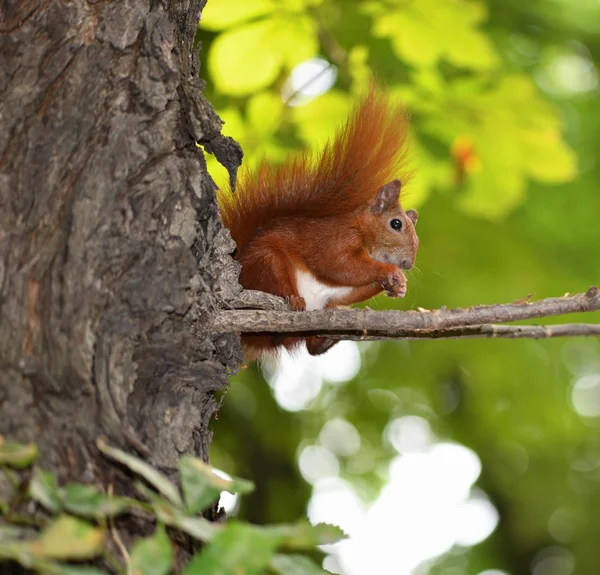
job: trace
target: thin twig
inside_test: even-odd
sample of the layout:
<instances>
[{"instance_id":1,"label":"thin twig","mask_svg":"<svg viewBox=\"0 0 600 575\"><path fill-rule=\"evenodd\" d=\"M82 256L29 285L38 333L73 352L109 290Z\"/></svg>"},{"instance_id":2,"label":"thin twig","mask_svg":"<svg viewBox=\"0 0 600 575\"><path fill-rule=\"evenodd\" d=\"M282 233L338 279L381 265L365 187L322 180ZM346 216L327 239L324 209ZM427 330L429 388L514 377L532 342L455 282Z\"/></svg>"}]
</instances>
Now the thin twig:
<instances>
[{"instance_id":1,"label":"thin twig","mask_svg":"<svg viewBox=\"0 0 600 575\"><path fill-rule=\"evenodd\" d=\"M126 565L127 573L129 575L130 571L130 557L128 552L120 536L113 520L109 517L107 519L110 531L113 539L123 558ZM111 483L108 486L107 492L109 496L113 496L113 487Z\"/></svg>"},{"instance_id":2,"label":"thin twig","mask_svg":"<svg viewBox=\"0 0 600 575\"><path fill-rule=\"evenodd\" d=\"M422 339L454 339L487 338L522 339L526 338L537 339L578 336L600 337L600 324L571 323L569 324L541 325L520 325L516 326L495 324L486 324L448 329L401 332L388 332L381 334L370 332L366 334L342 334L328 333L316 334L335 340L368 341L377 341L389 339L415 340Z\"/></svg>"},{"instance_id":3,"label":"thin twig","mask_svg":"<svg viewBox=\"0 0 600 575\"><path fill-rule=\"evenodd\" d=\"M541 334L546 327L527 326L519 330L500 330L492 324L600 310L600 294L597 287L591 287L586 293L547 299L534 302L523 301L465 308L410 311L384 311L333 309L305 312L257 310L222 310L215 314L211 330L215 333L317 333L329 336L367 336L372 335L382 338L494 337L556 337ZM562 327L562 335L597 335L595 327L583 329L574 324L569 327ZM552 326L553 333L559 334L558 326ZM472 329L465 332L466 326Z\"/></svg>"}]
</instances>

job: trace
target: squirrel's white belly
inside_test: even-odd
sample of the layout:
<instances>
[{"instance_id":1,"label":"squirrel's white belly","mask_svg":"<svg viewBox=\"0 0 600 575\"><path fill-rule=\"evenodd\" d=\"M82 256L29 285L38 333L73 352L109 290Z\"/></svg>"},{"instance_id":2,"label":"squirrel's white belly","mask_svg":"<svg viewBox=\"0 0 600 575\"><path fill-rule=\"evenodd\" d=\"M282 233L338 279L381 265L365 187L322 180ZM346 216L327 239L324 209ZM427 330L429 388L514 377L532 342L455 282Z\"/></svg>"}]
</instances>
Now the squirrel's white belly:
<instances>
[{"instance_id":1,"label":"squirrel's white belly","mask_svg":"<svg viewBox=\"0 0 600 575\"><path fill-rule=\"evenodd\" d=\"M335 287L329 286L318 281L310 272L300 271L296 271L296 282L298 293L306 301L306 310L309 311L323 309L329 300L333 298L339 298L347 295L352 291L353 287Z\"/></svg>"}]
</instances>

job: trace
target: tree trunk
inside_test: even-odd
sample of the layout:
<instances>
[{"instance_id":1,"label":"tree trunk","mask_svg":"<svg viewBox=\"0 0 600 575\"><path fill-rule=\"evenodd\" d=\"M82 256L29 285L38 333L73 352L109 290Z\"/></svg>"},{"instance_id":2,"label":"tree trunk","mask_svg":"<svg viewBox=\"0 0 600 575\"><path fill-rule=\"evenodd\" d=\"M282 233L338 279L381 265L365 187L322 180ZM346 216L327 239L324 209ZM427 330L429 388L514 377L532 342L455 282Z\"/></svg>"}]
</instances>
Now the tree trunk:
<instances>
[{"instance_id":1,"label":"tree trunk","mask_svg":"<svg viewBox=\"0 0 600 575\"><path fill-rule=\"evenodd\" d=\"M207 461L210 439L209 422L219 405L214 393L225 388L228 370L239 366L240 351L237 337L212 337L202 329L220 299L228 299L238 289L237 270L228 255L233 243L220 224L213 186L197 141L206 145L234 172L241 155L238 146L220 135L221 122L203 97L193 42L203 0L53 0L1 0L0 13L0 432L6 439L36 442L41 450L41 465L65 479L106 483L110 468L93 443L100 434L129 451L135 449L161 468L172 469L181 453L192 453Z\"/></svg>"}]
</instances>

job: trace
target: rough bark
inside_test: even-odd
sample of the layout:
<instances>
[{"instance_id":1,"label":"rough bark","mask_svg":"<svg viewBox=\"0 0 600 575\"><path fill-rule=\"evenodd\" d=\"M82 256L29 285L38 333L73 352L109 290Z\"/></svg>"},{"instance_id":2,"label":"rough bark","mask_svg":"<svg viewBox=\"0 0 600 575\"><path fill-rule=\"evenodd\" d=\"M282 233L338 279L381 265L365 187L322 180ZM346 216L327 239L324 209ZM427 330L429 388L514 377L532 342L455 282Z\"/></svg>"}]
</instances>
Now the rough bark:
<instances>
[{"instance_id":1,"label":"rough bark","mask_svg":"<svg viewBox=\"0 0 600 575\"><path fill-rule=\"evenodd\" d=\"M193 41L203 1L4 0L0 6L0 434L15 440L37 442L42 452L41 464L64 478L104 483L110 467L95 448L94 439L101 434L120 446L142 452L155 464L169 470L182 452L193 453L206 460L210 440L209 421L219 406L214 394L226 385L227 368L236 368L241 358L236 336L208 336L204 330L218 299L235 296L237 271L230 260L231 240L219 223L213 188L198 141L211 148L234 172L241 155L238 146L220 135L221 122L203 96Z\"/></svg>"}]
</instances>

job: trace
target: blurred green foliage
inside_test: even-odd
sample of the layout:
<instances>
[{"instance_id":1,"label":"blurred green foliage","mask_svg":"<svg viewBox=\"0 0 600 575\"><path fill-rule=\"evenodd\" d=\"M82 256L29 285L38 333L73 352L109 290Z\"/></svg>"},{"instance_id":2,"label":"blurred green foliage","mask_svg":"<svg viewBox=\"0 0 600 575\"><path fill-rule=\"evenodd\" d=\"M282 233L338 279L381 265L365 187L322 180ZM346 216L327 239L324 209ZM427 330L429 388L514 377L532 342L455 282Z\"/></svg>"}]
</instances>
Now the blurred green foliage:
<instances>
[{"instance_id":1,"label":"blurred green foliage","mask_svg":"<svg viewBox=\"0 0 600 575\"><path fill-rule=\"evenodd\" d=\"M251 168L263 157L280 162L300 146L319 147L343 121L355 96L366 88L372 76L386 85L392 94L410 110L413 120L412 160L419 173L410 190L412 202L420 205L435 187L456 192L461 210L489 217L503 215L522 201L530 179L556 184L572 180L577 170L573 152L561 138L561 119L556 109L538 91L531 75L507 64L483 28L488 10L484 3L453 0L430 0L386 2L263 1L246 4L233 0L212 0L205 8L202 29L216 32L205 60L215 92L215 104L226 124L224 132L240 142L246 154L246 165ZM291 71L296 65L322 54L338 69L340 80L333 90L301 106L286 106L280 94ZM214 160L209 168L218 175ZM222 172L217 177L219 185L224 182Z\"/></svg>"},{"instance_id":2,"label":"blurred green foliage","mask_svg":"<svg viewBox=\"0 0 600 575\"><path fill-rule=\"evenodd\" d=\"M600 56L600 4L586 0L488 0L484 2L450 0L322 1L314 0L258 1L209 0L198 36L203 41L203 76L208 82L207 94L226 123L223 131L241 143L249 170L264 156L278 163L300 148L319 148L346 116L352 102L374 76L408 107L412 117L412 156L417 175L407 188L407 204L420 208L418 269L410 275L408 296L401 304L381 296L368 304L372 307L450 307L517 300L529 294L539 298L584 290L598 282L600 254L600 151L600 102L597 73ZM334 416L351 422L361 434L361 448L355 455L339 457L340 471L366 502L373 501L386 478L387 464L396 453L382 435L389 421L408 414L426 418L438 438L461 442L477 452L484 467L478 485L488 494L502 516L495 533L483 543L442 557L430 572L472 574L496 567L514 575L530 573L535 555L549 546L564 546L573 556L577 575L599 574L600 456L600 419L578 415L572 403L573 386L580 376L600 374L600 342L591 339L544 341L445 341L393 342L363 347L361 372L345 385L326 383L309 407L293 414L281 410L257 369L251 368L233 380L214 428L213 462L223 469L256 481L258 491L242 503L240 515L258 522L293 519L305 510L311 488L298 473L297 458L302 446L317 444L324 424ZM295 65L318 55L335 66L338 76L333 89L309 101L289 92L289 75ZM209 167L220 186L226 179L211 157ZM563 530L550 528L557 515L569 518ZM599 321L593 314L580 320Z\"/></svg>"},{"instance_id":3,"label":"blurred green foliage","mask_svg":"<svg viewBox=\"0 0 600 575\"><path fill-rule=\"evenodd\" d=\"M223 491L236 496L252 491L253 483L237 478L226 478L201 460L185 455L179 461L179 485L143 460L98 440L96 445L104 455L129 469L134 475L133 487L141 497L114 496L91 484L72 483L59 487L56 477L36 466L30 469L39 454L34 444L5 443L0 436L0 480L13 484L9 500L0 500L0 573L39 573L45 575L174 575L257 575L265 572L281 575L322 575L326 574L311 557L319 559L322 553L317 547L341 541L346 536L338 527L325 524L311 525L305 520L292 524L257 526L237 521L222 523L212 522L202 516L202 512L211 512ZM128 551L113 520L128 514L137 514L137 532L153 531L151 536L136 538ZM183 535L197 541L186 550L197 550L182 569L176 569L175 553L181 549ZM121 554L117 557L108 537L109 531ZM80 565L82 561L94 562L96 566ZM180 544L175 549L172 539ZM23 571L14 568L19 563Z\"/></svg>"}]
</instances>

